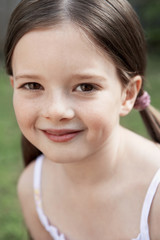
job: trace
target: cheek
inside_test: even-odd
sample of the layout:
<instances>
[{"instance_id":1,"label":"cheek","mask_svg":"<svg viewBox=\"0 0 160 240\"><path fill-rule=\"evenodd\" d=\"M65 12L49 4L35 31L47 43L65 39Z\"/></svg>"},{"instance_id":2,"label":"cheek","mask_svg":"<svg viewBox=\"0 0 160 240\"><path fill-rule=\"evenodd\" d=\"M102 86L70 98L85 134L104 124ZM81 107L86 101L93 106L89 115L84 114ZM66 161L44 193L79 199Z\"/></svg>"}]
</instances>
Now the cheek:
<instances>
[{"instance_id":1,"label":"cheek","mask_svg":"<svg viewBox=\"0 0 160 240\"><path fill-rule=\"evenodd\" d=\"M102 102L100 105L95 105L93 104L89 107L86 109L85 107L84 121L87 126L88 129L87 140L92 142L93 141L105 141L111 134L113 130L117 125L119 122L119 116L118 111L117 104L113 103L107 104Z\"/></svg>"},{"instance_id":2,"label":"cheek","mask_svg":"<svg viewBox=\"0 0 160 240\"><path fill-rule=\"evenodd\" d=\"M94 117L90 119L88 135L87 137L89 141L95 140L100 141L100 140L103 141L107 138L108 138L111 133L113 129L114 123L113 119L111 119L111 116L110 116L105 113L104 114L103 116L98 113L100 112L95 112Z\"/></svg>"},{"instance_id":3,"label":"cheek","mask_svg":"<svg viewBox=\"0 0 160 240\"><path fill-rule=\"evenodd\" d=\"M25 128L29 128L33 122L34 117L35 113L34 108L33 110L33 105L32 103L32 107L30 101L26 102L27 101L21 101L23 100L15 95L13 99L13 104L16 117L17 121L19 126L23 133L23 129Z\"/></svg>"}]
</instances>

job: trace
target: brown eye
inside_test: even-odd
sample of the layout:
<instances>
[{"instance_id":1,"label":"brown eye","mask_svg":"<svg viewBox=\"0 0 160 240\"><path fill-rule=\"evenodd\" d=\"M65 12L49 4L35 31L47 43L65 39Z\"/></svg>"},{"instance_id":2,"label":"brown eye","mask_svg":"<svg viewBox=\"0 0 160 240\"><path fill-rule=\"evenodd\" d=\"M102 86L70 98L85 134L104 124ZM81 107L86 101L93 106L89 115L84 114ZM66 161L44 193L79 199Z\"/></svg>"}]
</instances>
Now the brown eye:
<instances>
[{"instance_id":1,"label":"brown eye","mask_svg":"<svg viewBox=\"0 0 160 240\"><path fill-rule=\"evenodd\" d=\"M95 88L92 84L82 83L84 84L80 84L77 88L77 91L86 92L90 92L96 89Z\"/></svg>"},{"instance_id":2,"label":"brown eye","mask_svg":"<svg viewBox=\"0 0 160 240\"><path fill-rule=\"evenodd\" d=\"M24 88L28 90L43 90L43 88L40 84L35 82L30 82L32 83L27 83L22 86Z\"/></svg>"}]
</instances>

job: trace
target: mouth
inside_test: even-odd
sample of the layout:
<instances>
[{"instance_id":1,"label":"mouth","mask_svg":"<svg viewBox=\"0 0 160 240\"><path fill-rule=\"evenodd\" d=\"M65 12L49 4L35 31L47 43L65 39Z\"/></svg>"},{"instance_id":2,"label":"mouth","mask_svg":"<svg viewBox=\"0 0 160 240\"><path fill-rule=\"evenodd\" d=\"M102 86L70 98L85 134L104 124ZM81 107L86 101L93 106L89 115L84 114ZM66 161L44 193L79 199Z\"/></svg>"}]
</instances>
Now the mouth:
<instances>
[{"instance_id":1,"label":"mouth","mask_svg":"<svg viewBox=\"0 0 160 240\"><path fill-rule=\"evenodd\" d=\"M42 130L45 135L52 141L55 142L59 142L59 143L63 142L67 142L71 140L81 133L83 130L67 129L55 130L57 129L48 129L46 130Z\"/></svg>"}]
</instances>

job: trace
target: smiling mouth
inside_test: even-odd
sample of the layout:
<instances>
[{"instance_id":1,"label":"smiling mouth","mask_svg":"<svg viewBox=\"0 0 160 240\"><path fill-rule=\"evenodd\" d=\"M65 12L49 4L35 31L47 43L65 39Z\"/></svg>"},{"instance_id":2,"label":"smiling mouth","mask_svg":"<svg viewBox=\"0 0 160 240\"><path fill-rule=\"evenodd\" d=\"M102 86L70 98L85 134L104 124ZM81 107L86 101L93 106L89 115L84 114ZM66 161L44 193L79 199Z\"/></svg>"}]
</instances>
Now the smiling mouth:
<instances>
[{"instance_id":1,"label":"smiling mouth","mask_svg":"<svg viewBox=\"0 0 160 240\"><path fill-rule=\"evenodd\" d=\"M50 129L46 130L42 130L45 135L52 141L55 142L59 142L59 143L63 142L67 142L71 140L81 133L84 130L73 130L69 129L57 130L53 130Z\"/></svg>"}]
</instances>

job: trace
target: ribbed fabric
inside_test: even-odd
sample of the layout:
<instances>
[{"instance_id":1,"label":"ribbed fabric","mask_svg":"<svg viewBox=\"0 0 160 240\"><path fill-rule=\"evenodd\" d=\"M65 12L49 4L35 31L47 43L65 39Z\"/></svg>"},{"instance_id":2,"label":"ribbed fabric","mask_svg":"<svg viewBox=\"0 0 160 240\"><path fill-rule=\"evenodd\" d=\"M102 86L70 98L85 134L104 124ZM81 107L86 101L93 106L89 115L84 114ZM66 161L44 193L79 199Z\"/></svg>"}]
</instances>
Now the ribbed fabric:
<instances>
[{"instance_id":1,"label":"ribbed fabric","mask_svg":"<svg viewBox=\"0 0 160 240\"><path fill-rule=\"evenodd\" d=\"M42 205L41 186L41 178L42 166L44 155L40 155L36 160L34 172L34 196L36 207L37 213L42 224L46 230L46 231L50 233L51 237L55 240L67 240L64 235L65 234L60 233L56 227L50 224L50 223L43 211ZM160 182L160 168L156 173L149 187L143 204L141 216L140 229L140 233L137 238L131 239L134 240L150 240L149 233L148 218L152 202Z\"/></svg>"}]
</instances>

